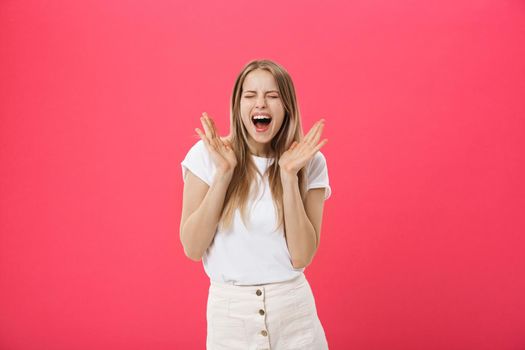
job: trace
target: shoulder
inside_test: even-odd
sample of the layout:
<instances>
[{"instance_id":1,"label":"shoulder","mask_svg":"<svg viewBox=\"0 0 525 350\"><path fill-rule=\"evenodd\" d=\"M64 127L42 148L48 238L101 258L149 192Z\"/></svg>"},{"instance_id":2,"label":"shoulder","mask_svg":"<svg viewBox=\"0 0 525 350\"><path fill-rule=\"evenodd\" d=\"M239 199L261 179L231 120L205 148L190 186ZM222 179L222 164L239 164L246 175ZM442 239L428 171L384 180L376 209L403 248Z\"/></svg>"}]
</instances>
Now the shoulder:
<instances>
[{"instance_id":1,"label":"shoulder","mask_svg":"<svg viewBox=\"0 0 525 350\"><path fill-rule=\"evenodd\" d=\"M182 161L181 163L182 167L183 174L183 178L185 178L187 170L189 170L209 185L210 185L215 173L215 166L211 157L202 139L200 139L193 144Z\"/></svg>"},{"instance_id":2,"label":"shoulder","mask_svg":"<svg viewBox=\"0 0 525 350\"><path fill-rule=\"evenodd\" d=\"M327 166L326 159L323 153L318 150L311 160L308 168L307 177L308 184L307 186L307 190L314 188L326 188L325 195L325 201L331 194L331 190L330 186Z\"/></svg>"},{"instance_id":3,"label":"shoulder","mask_svg":"<svg viewBox=\"0 0 525 350\"><path fill-rule=\"evenodd\" d=\"M203 140L201 139L199 139L191 146L188 152L188 156L195 156L200 155L198 156L205 155L206 152L207 154L207 150Z\"/></svg>"},{"instance_id":4,"label":"shoulder","mask_svg":"<svg viewBox=\"0 0 525 350\"><path fill-rule=\"evenodd\" d=\"M200 150L205 149L205 145L203 140L201 139L197 140L192 146L192 148L198 149Z\"/></svg>"},{"instance_id":5,"label":"shoulder","mask_svg":"<svg viewBox=\"0 0 525 350\"><path fill-rule=\"evenodd\" d=\"M307 166L307 176L309 183L314 183L325 182L328 177L328 171L327 166L326 159L323 153L318 150L309 162Z\"/></svg>"},{"instance_id":6,"label":"shoulder","mask_svg":"<svg viewBox=\"0 0 525 350\"><path fill-rule=\"evenodd\" d=\"M186 157L187 159L196 160L202 164L208 166L213 166L213 163L211 155L205 143L202 139L197 140L191 147L187 153Z\"/></svg>"},{"instance_id":7,"label":"shoulder","mask_svg":"<svg viewBox=\"0 0 525 350\"><path fill-rule=\"evenodd\" d=\"M327 163L325 155L320 151L317 151L313 158L310 161L308 167L309 172L312 170L326 167L326 163Z\"/></svg>"}]
</instances>

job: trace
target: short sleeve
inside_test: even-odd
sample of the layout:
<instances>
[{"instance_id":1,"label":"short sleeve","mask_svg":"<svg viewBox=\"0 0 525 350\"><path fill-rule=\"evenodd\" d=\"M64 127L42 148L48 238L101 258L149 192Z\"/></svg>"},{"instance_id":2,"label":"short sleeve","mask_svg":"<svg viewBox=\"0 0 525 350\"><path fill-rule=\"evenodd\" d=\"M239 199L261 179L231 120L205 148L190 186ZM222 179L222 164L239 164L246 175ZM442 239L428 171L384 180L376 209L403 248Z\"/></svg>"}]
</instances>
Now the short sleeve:
<instances>
[{"instance_id":1,"label":"short sleeve","mask_svg":"<svg viewBox=\"0 0 525 350\"><path fill-rule=\"evenodd\" d=\"M307 190L314 188L325 188L325 195L324 200L328 199L331 195L331 188L329 184L329 180L326 159L324 155L318 150L310 162L308 168L308 181Z\"/></svg>"},{"instance_id":2,"label":"short sleeve","mask_svg":"<svg viewBox=\"0 0 525 350\"><path fill-rule=\"evenodd\" d=\"M215 166L204 143L205 142L201 139L194 144L190 149L181 163L183 181L186 182L186 176L187 170L189 170L198 177L210 186L211 186L212 182L215 172Z\"/></svg>"}]
</instances>

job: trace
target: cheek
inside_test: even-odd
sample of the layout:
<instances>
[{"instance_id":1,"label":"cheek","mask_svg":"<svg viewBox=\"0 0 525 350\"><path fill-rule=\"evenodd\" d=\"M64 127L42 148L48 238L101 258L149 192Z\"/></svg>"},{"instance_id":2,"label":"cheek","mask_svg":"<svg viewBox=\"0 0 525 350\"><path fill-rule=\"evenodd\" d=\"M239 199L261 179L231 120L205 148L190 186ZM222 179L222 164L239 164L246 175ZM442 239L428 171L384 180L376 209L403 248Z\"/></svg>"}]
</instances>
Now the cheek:
<instances>
[{"instance_id":1,"label":"cheek","mask_svg":"<svg viewBox=\"0 0 525 350\"><path fill-rule=\"evenodd\" d=\"M281 101L279 99L272 104L272 109L273 109L282 113L283 115L284 113L284 107Z\"/></svg>"},{"instance_id":2,"label":"cheek","mask_svg":"<svg viewBox=\"0 0 525 350\"><path fill-rule=\"evenodd\" d=\"M239 107L239 110L241 114L241 117L244 117L245 113L246 115L247 108L245 104L241 103Z\"/></svg>"},{"instance_id":3,"label":"cheek","mask_svg":"<svg viewBox=\"0 0 525 350\"><path fill-rule=\"evenodd\" d=\"M242 112L242 109L241 112L241 120L243 124L247 127L248 127L251 122L251 120L247 117L248 113Z\"/></svg>"},{"instance_id":4,"label":"cheek","mask_svg":"<svg viewBox=\"0 0 525 350\"><path fill-rule=\"evenodd\" d=\"M280 118L278 122L276 124L277 129L279 130L282 126L284 122L284 118Z\"/></svg>"},{"instance_id":5,"label":"cheek","mask_svg":"<svg viewBox=\"0 0 525 350\"><path fill-rule=\"evenodd\" d=\"M251 106L250 106L246 104L241 104L240 107L241 116L245 117L245 116L249 115L251 110Z\"/></svg>"},{"instance_id":6,"label":"cheek","mask_svg":"<svg viewBox=\"0 0 525 350\"><path fill-rule=\"evenodd\" d=\"M252 99L241 99L240 101L240 105L241 109L247 109L252 107L253 102L249 100L254 100Z\"/></svg>"},{"instance_id":7,"label":"cheek","mask_svg":"<svg viewBox=\"0 0 525 350\"><path fill-rule=\"evenodd\" d=\"M284 118L284 113L285 115L284 108L283 104L279 101L274 101L276 102L271 105L271 109L275 112L274 113L279 115L280 117Z\"/></svg>"}]
</instances>

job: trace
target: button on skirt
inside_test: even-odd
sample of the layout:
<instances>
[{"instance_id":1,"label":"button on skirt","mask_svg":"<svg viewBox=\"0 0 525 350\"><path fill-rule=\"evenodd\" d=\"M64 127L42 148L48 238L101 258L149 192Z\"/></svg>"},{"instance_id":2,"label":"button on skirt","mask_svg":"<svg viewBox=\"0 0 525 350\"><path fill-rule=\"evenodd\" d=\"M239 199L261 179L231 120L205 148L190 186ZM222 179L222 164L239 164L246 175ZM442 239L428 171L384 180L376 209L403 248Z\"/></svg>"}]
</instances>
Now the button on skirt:
<instances>
[{"instance_id":1,"label":"button on skirt","mask_svg":"<svg viewBox=\"0 0 525 350\"><path fill-rule=\"evenodd\" d=\"M206 350L292 350L296 349L307 350L322 350L329 349L323 327L318 317L314 297L310 286L304 274L291 280L282 282L258 285L239 286L211 281L209 289L207 304L207 329Z\"/></svg>"}]
</instances>

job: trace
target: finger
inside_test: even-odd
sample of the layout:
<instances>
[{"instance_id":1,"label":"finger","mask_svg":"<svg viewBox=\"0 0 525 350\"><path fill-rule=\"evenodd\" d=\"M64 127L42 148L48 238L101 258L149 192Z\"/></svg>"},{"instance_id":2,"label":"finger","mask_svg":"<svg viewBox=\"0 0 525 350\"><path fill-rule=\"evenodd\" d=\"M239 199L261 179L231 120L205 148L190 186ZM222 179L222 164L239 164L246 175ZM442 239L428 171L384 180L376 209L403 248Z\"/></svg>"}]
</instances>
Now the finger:
<instances>
[{"instance_id":1,"label":"finger","mask_svg":"<svg viewBox=\"0 0 525 350\"><path fill-rule=\"evenodd\" d=\"M205 134L198 128L195 128L195 130L200 137L207 146L209 143L209 141Z\"/></svg>"},{"instance_id":2,"label":"finger","mask_svg":"<svg viewBox=\"0 0 525 350\"><path fill-rule=\"evenodd\" d=\"M314 124L307 134L304 136L303 141L307 141L311 135L315 128L316 124Z\"/></svg>"},{"instance_id":3,"label":"finger","mask_svg":"<svg viewBox=\"0 0 525 350\"><path fill-rule=\"evenodd\" d=\"M205 119L208 125L212 135L212 138L216 137L217 135L215 128L215 126L213 120L209 117L207 113L205 113Z\"/></svg>"},{"instance_id":4,"label":"finger","mask_svg":"<svg viewBox=\"0 0 525 350\"><path fill-rule=\"evenodd\" d=\"M321 119L317 127L312 139L313 141L313 145L317 145L318 142L321 136L322 131L324 127L325 123L324 119Z\"/></svg>"},{"instance_id":5,"label":"finger","mask_svg":"<svg viewBox=\"0 0 525 350\"><path fill-rule=\"evenodd\" d=\"M212 131L213 129L215 135L218 135L218 130L214 121L211 117L208 117L208 119L212 128Z\"/></svg>"},{"instance_id":6,"label":"finger","mask_svg":"<svg viewBox=\"0 0 525 350\"><path fill-rule=\"evenodd\" d=\"M205 117L201 117L201 122L207 138L208 138L210 142L212 138L212 131L210 129L208 122L207 122Z\"/></svg>"},{"instance_id":7,"label":"finger","mask_svg":"<svg viewBox=\"0 0 525 350\"><path fill-rule=\"evenodd\" d=\"M315 147L313 153L314 154L322 148L320 147L323 147L328 141L328 139L325 139Z\"/></svg>"},{"instance_id":8,"label":"finger","mask_svg":"<svg viewBox=\"0 0 525 350\"><path fill-rule=\"evenodd\" d=\"M298 142L296 141L294 141L290 147L290 150L296 149L294 148L297 146Z\"/></svg>"},{"instance_id":9,"label":"finger","mask_svg":"<svg viewBox=\"0 0 525 350\"><path fill-rule=\"evenodd\" d=\"M204 111L202 119L203 123L203 124L209 132L209 133L206 135L210 137L210 140L213 136L213 131L210 124L208 120L207 114Z\"/></svg>"},{"instance_id":10,"label":"finger","mask_svg":"<svg viewBox=\"0 0 525 350\"><path fill-rule=\"evenodd\" d=\"M212 144L217 148L224 147L224 145L217 132L215 124L212 118L209 117L206 112L206 114L205 119L212 135L210 139L210 143Z\"/></svg>"},{"instance_id":11,"label":"finger","mask_svg":"<svg viewBox=\"0 0 525 350\"><path fill-rule=\"evenodd\" d=\"M321 136L322 132L324 128L325 123L323 122L321 122L316 131L316 132L313 137L313 145L317 145Z\"/></svg>"},{"instance_id":12,"label":"finger","mask_svg":"<svg viewBox=\"0 0 525 350\"><path fill-rule=\"evenodd\" d=\"M223 139L219 137L218 139L220 143L221 147L227 148L227 144Z\"/></svg>"},{"instance_id":13,"label":"finger","mask_svg":"<svg viewBox=\"0 0 525 350\"><path fill-rule=\"evenodd\" d=\"M324 123L324 119L321 119L313 126L306 136L304 141L311 144L320 126Z\"/></svg>"},{"instance_id":14,"label":"finger","mask_svg":"<svg viewBox=\"0 0 525 350\"><path fill-rule=\"evenodd\" d=\"M224 142L220 136L218 132L217 128L213 119L212 118L208 118L209 124L213 133L215 141L218 146L225 147L225 143Z\"/></svg>"},{"instance_id":15,"label":"finger","mask_svg":"<svg viewBox=\"0 0 525 350\"><path fill-rule=\"evenodd\" d=\"M204 140L207 147L207 148L211 150L211 149L216 150L219 146L216 141L214 137L212 136L212 132L209 125L205 119L207 119L203 117L201 121L202 121L203 127L205 130Z\"/></svg>"}]
</instances>

